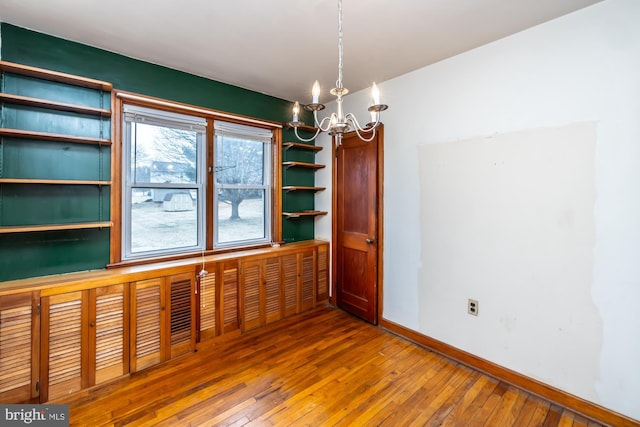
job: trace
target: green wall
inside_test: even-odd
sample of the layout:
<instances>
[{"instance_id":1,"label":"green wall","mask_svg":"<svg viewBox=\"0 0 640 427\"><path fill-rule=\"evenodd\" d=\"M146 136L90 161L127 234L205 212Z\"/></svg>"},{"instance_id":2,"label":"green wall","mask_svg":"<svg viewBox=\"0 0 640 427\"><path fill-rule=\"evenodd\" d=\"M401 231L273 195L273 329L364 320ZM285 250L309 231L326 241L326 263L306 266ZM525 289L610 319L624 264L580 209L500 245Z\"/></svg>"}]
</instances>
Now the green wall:
<instances>
[{"instance_id":1,"label":"green wall","mask_svg":"<svg viewBox=\"0 0 640 427\"><path fill-rule=\"evenodd\" d=\"M281 122L290 120L292 104L288 101L189 74L7 24L3 22L0 26L1 45L0 56L3 60L110 82L114 88L241 115ZM109 260L109 229L104 229L0 234L0 281L75 271L104 268ZM109 220L109 188L0 184L0 226L50 223ZM64 143L46 143L21 139L3 138L0 144L0 178L20 178L109 180L110 156L104 148ZM71 114L62 114L6 104L2 106L1 127L96 137L108 137L110 121ZM2 77L2 91L84 105L98 104L108 106L110 94L6 74ZM283 221L283 239L287 242L312 239L314 235L314 220L303 219ZM285 193L282 204L289 210L313 208L313 195ZM294 172L283 170L284 184L313 185L313 171ZM290 132L284 131L283 140L293 140ZM291 153L294 157L307 155Z\"/></svg>"}]
</instances>

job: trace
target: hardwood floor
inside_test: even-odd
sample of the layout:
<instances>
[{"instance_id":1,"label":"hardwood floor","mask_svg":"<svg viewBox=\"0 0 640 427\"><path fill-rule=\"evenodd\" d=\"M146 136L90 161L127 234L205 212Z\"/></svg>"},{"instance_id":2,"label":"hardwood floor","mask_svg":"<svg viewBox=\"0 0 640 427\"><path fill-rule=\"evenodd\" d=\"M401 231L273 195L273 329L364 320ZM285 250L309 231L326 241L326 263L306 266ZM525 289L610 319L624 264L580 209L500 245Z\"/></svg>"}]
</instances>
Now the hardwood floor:
<instances>
[{"instance_id":1,"label":"hardwood floor","mask_svg":"<svg viewBox=\"0 0 640 427\"><path fill-rule=\"evenodd\" d=\"M327 425L432 426L599 426L580 415L543 400L411 343L333 308L320 308L237 338L217 343L199 351L132 375L127 378L50 403L70 403L71 425L95 426L110 425L206 426L219 425L237 426L294 425L323 426Z\"/></svg>"}]
</instances>

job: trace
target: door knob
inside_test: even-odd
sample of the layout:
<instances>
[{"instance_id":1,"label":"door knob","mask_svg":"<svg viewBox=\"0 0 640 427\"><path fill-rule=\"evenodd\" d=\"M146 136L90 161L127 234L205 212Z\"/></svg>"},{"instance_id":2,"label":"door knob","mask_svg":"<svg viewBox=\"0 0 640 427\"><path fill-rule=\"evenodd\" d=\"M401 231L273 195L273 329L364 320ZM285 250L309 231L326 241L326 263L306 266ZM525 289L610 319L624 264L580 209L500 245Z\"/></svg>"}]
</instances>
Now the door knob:
<instances>
[{"instance_id":1,"label":"door knob","mask_svg":"<svg viewBox=\"0 0 640 427\"><path fill-rule=\"evenodd\" d=\"M368 244L373 244L375 241L375 239L368 237L370 238L366 238L365 241Z\"/></svg>"}]
</instances>

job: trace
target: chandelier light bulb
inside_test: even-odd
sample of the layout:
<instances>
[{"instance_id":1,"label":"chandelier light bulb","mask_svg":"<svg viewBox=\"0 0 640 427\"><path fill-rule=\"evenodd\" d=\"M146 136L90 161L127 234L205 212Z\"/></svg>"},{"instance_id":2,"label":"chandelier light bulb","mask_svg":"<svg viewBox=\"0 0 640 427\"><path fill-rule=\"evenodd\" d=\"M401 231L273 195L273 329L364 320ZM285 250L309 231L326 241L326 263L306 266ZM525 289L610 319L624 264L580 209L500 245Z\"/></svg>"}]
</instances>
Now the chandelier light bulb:
<instances>
[{"instance_id":1,"label":"chandelier light bulb","mask_svg":"<svg viewBox=\"0 0 640 427\"><path fill-rule=\"evenodd\" d=\"M380 103L380 92L378 87L374 81L371 90L371 95L373 100L373 104L375 105L379 105Z\"/></svg>"},{"instance_id":2,"label":"chandelier light bulb","mask_svg":"<svg viewBox=\"0 0 640 427\"><path fill-rule=\"evenodd\" d=\"M298 101L296 101L293 108L293 122L298 122L299 115L300 109L300 105Z\"/></svg>"},{"instance_id":3,"label":"chandelier light bulb","mask_svg":"<svg viewBox=\"0 0 640 427\"><path fill-rule=\"evenodd\" d=\"M320 85L317 79L313 84L312 91L312 102L313 104L317 104L319 102L320 86Z\"/></svg>"}]
</instances>

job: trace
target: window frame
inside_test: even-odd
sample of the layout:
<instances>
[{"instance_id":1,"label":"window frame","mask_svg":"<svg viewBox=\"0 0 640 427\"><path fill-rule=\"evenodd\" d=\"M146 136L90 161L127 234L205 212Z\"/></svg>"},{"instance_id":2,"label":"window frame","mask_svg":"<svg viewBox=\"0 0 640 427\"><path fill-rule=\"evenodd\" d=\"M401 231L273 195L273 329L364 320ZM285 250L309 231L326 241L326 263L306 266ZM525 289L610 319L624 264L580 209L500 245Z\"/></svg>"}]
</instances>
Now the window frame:
<instances>
[{"instance_id":1,"label":"window frame","mask_svg":"<svg viewBox=\"0 0 640 427\"><path fill-rule=\"evenodd\" d=\"M114 142L112 146L111 171L112 180L111 195L111 216L113 225L111 231L110 263L108 267L142 264L159 261L185 258L207 254L232 251L238 251L268 246L274 243L280 243L282 236L282 188L281 179L282 137L282 123L235 115L214 110L136 94L115 89L112 94L113 128ZM123 117L125 106L134 106L206 119L207 126L204 139L203 156L204 166L200 169L204 175L203 182L204 188L203 195L199 195L199 202L202 206L202 221L197 222L205 229L198 235L204 237L198 241L199 249L188 249L163 253L150 253L144 256L125 258L124 245L124 231L126 202L123 197L125 173L123 160L125 159L124 134L126 124ZM265 199L270 199L271 204L269 209L265 209L265 228L270 231L270 236L261 242L250 241L245 244L214 246L214 206L213 177L214 159L213 147L215 135L213 128L216 121L235 123L265 129L272 131L272 141L264 152L270 162L270 169L263 171L270 177L271 187L265 191Z\"/></svg>"},{"instance_id":2,"label":"window frame","mask_svg":"<svg viewBox=\"0 0 640 427\"><path fill-rule=\"evenodd\" d=\"M206 213L205 207L206 201L206 120L187 115L129 105L123 107L122 123L123 135L121 173L123 177L122 222L122 260L128 260L142 259L204 250L206 240L205 231ZM135 188L141 189L176 190L196 191L197 195L196 216L196 245L133 252L132 245L132 210L133 205L132 194ZM192 130L196 133L196 148L195 152L196 178L194 183L137 181L131 167L132 133L132 127L143 124L174 129ZM137 138L137 129L135 133Z\"/></svg>"}]
</instances>

